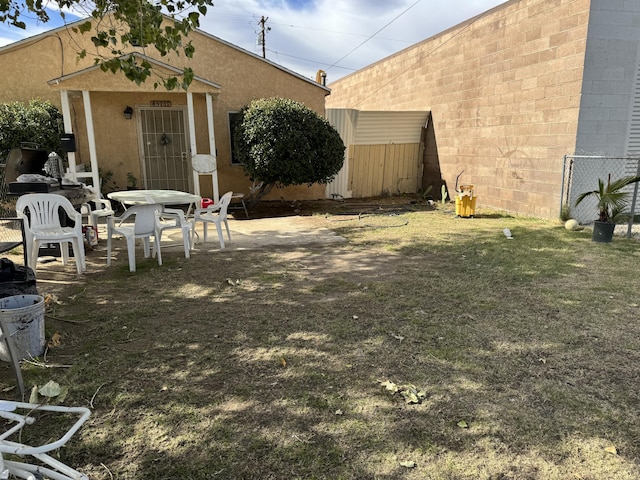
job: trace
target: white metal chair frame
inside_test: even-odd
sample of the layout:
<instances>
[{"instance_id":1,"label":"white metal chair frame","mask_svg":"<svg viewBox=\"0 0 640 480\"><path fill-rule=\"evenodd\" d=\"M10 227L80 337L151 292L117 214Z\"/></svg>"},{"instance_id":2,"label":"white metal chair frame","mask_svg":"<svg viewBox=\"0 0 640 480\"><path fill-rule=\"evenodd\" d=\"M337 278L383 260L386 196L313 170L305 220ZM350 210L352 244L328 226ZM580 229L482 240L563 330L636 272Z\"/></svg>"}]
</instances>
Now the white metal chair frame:
<instances>
[{"instance_id":1,"label":"white metal chair frame","mask_svg":"<svg viewBox=\"0 0 640 480\"><path fill-rule=\"evenodd\" d=\"M227 212L233 193L231 191L226 193L221 197L219 202L204 208L196 208L194 212L194 229L198 222L203 222L204 242L207 243L208 229L208 224L211 223L215 224L218 234L219 242L221 248L225 248L224 238L221 226L223 222L226 228L228 239L231 241L230 231L227 219Z\"/></svg>"},{"instance_id":2,"label":"white metal chair frame","mask_svg":"<svg viewBox=\"0 0 640 480\"><path fill-rule=\"evenodd\" d=\"M90 416L90 411L83 407L68 407L49 405L44 405L0 400L0 417L10 422L7 430L0 434L0 478L7 478L11 475L28 480L45 477L54 480L88 480L87 476L75 470L46 453L64 446ZM31 446L7 439L13 435L20 432L25 426L33 424L36 420L32 413L37 411L43 411L68 414L75 414L79 417L63 436L52 442L37 446ZM42 463L36 464L3 459L4 454L33 457ZM24 414L15 413L17 410L27 410Z\"/></svg>"},{"instance_id":3,"label":"white metal chair frame","mask_svg":"<svg viewBox=\"0 0 640 480\"><path fill-rule=\"evenodd\" d=\"M68 243L72 244L78 275L86 270L86 266L84 246L84 237L82 233L82 215L76 211L70 201L62 195L42 193L40 194L26 194L19 197L16 203L16 214L24 220L25 236L26 243L25 248L29 249L28 259L30 268L35 272L37 264L38 255L40 246L45 243L58 243L60 247L63 265L67 265L69 256ZM74 224L72 227L62 226L60 216L61 209Z\"/></svg>"},{"instance_id":4,"label":"white metal chair frame","mask_svg":"<svg viewBox=\"0 0 640 480\"><path fill-rule=\"evenodd\" d=\"M157 256L159 265L162 265L161 253L159 240L160 236L158 216L162 209L162 205L158 204L141 204L130 207L119 217L108 217L107 240L107 265L111 265L111 260L112 238L114 233L125 237L127 244L127 248L129 263L129 268L131 272L136 272L135 255L135 242L138 238L143 240L144 252L145 259L151 257L150 240L152 236L154 240L153 245L153 256ZM123 224L123 222L133 216L134 218L133 224Z\"/></svg>"}]
</instances>

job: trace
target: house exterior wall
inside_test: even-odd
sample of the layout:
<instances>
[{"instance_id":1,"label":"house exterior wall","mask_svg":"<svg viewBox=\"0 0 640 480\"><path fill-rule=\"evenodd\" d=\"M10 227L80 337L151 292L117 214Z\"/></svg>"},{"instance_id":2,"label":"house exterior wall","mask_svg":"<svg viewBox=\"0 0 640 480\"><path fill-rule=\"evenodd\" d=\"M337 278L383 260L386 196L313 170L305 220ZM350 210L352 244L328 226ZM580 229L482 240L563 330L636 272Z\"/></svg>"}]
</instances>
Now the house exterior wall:
<instances>
[{"instance_id":1,"label":"house exterior wall","mask_svg":"<svg viewBox=\"0 0 640 480\"><path fill-rule=\"evenodd\" d=\"M221 86L220 93L214 96L213 111L220 193L231 190L248 194L250 183L241 166L231 164L228 112L238 111L253 99L278 96L295 99L323 116L326 90L314 83L275 66L259 57L202 32L197 31L188 35L196 49L193 59L188 59L183 55L158 56L148 48L144 53L176 68L191 66L197 76ZM161 86L155 91L151 85L136 86L134 82L123 82L121 74L104 73L96 70L80 74L70 80L72 122L78 148L76 162L89 164L89 151L86 139L85 111L80 90L90 90L98 162L102 171L114 171L113 180L119 188L125 188L127 172L132 172L138 179L142 178L136 122L124 119L123 110L128 105L135 107L150 105L152 100L170 101L173 107L186 106L188 96L183 92L166 92ZM91 55L79 60L76 53L85 47L91 52L90 35L75 34L72 30L62 28L0 49L0 58L4 71L16 73L0 77L0 102L27 101L36 97L49 100L61 107L60 88L64 88L65 81L57 86L49 86L47 82L93 66ZM206 85L194 83L190 88L194 95L197 153L209 153L205 95L199 93L207 90ZM267 198L306 199L324 198L325 185L304 186L273 190ZM203 177L200 184L202 196L214 196L211 181ZM145 83L153 83L153 78Z\"/></svg>"},{"instance_id":2,"label":"house exterior wall","mask_svg":"<svg viewBox=\"0 0 640 480\"><path fill-rule=\"evenodd\" d=\"M414 110L431 111L441 171L451 193L457 175L463 170L462 183L475 185L479 207L490 207L545 218L557 218L560 208L563 155L575 151L590 8L590 0L516 0L507 3L337 81L331 84L332 93L327 99L326 108L352 108L360 110Z\"/></svg>"}]
</instances>

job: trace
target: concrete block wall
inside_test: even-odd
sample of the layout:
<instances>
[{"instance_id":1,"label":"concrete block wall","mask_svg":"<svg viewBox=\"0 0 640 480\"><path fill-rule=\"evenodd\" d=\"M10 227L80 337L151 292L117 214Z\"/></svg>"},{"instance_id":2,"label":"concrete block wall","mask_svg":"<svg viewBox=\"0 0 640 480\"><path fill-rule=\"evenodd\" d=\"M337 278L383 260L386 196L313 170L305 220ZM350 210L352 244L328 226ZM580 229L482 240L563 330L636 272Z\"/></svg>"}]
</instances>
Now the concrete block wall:
<instances>
[{"instance_id":1,"label":"concrete block wall","mask_svg":"<svg viewBox=\"0 0 640 480\"><path fill-rule=\"evenodd\" d=\"M544 218L556 218L560 210L563 156L575 152L590 8L590 0L516 0L504 4L329 85L333 91L327 100L327 108L354 108L362 110L431 110L442 173L452 193L456 175L464 169L461 182L475 184L479 208L488 207Z\"/></svg>"}]
</instances>

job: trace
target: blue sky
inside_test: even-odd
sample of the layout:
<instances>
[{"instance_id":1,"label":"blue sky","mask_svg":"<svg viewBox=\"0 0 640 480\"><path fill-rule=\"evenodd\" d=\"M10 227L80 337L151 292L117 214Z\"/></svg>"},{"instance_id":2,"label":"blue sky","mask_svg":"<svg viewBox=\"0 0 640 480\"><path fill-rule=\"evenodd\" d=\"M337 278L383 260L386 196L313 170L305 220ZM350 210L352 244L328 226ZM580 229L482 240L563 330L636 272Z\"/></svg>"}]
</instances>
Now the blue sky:
<instances>
[{"instance_id":1,"label":"blue sky","mask_svg":"<svg viewBox=\"0 0 640 480\"><path fill-rule=\"evenodd\" d=\"M309 78L314 78L319 68L326 71L330 82L372 63L505 2L505 0L214 0L214 6L201 21L201 29L258 55L262 55L262 46L258 43L260 17L268 18L265 49L268 59ZM51 21L45 24L30 20L26 31L0 24L0 46L63 25L59 12L51 12ZM66 21L74 21L76 17L68 12Z\"/></svg>"}]
</instances>

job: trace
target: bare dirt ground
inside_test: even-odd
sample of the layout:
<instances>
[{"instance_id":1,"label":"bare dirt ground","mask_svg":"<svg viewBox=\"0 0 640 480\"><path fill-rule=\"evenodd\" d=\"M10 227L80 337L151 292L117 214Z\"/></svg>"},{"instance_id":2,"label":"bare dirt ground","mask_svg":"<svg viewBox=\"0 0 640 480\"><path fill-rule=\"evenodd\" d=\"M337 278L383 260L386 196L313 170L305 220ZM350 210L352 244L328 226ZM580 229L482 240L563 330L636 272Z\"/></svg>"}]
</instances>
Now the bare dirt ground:
<instances>
[{"instance_id":1,"label":"bare dirt ground","mask_svg":"<svg viewBox=\"0 0 640 480\"><path fill-rule=\"evenodd\" d=\"M278 249L279 255L288 255L281 247L289 248L338 244L345 243L345 238L337 234L335 228L340 220L357 219L369 214L381 214L431 210L432 208L417 196L381 197L363 199L300 201L275 201L261 202L249 212L249 219L241 209L230 210L229 223L231 238L229 242L223 227L226 251L266 249ZM82 278L76 275L73 258L69 267L63 267L60 258L50 257L38 265L38 286L40 290L55 294ZM99 243L94 249L85 244L88 273L106 269L106 228L104 224L99 224ZM205 244L202 223L196 227L196 242L194 256L221 252L215 227L209 227L208 240ZM178 229L163 234L162 250L166 258L182 255L182 234ZM127 254L125 241L115 238L113 246L113 266L127 265ZM7 254L6 256L18 264L22 264L21 254ZM136 257L139 262L143 259L142 247L138 245Z\"/></svg>"},{"instance_id":2,"label":"bare dirt ground","mask_svg":"<svg viewBox=\"0 0 640 480\"><path fill-rule=\"evenodd\" d=\"M230 248L219 250L215 236L206 246L199 243L188 261L175 237L163 244L163 265L138 257L138 272L128 272L125 244L117 241L115 263L107 268L103 241L88 256L88 270L83 276L55 261L38 267L38 287L41 293L56 292L59 298L46 317L47 335L61 334L61 344L50 349L39 364L22 365L27 385L42 385L52 378L70 389L64 404L90 406L92 416L59 456L94 480L131 479L190 479L497 480L640 479L637 389L630 388L638 379L638 244L621 240L608 245L594 244L588 231L570 232L557 223L487 212L473 219L455 219L450 206L434 209L411 199L396 199L265 205L248 220L234 210ZM0 382L6 399L15 396L10 370L0 368ZM505 239L504 227L510 228L514 239ZM34 433L47 439L48 430Z\"/></svg>"}]
</instances>

